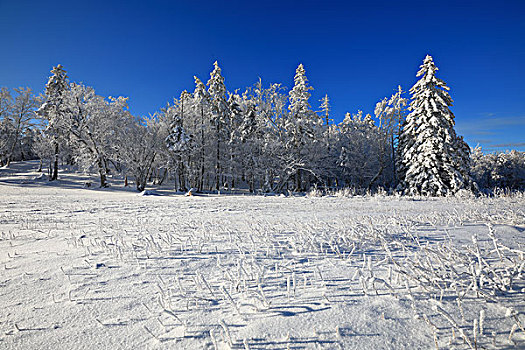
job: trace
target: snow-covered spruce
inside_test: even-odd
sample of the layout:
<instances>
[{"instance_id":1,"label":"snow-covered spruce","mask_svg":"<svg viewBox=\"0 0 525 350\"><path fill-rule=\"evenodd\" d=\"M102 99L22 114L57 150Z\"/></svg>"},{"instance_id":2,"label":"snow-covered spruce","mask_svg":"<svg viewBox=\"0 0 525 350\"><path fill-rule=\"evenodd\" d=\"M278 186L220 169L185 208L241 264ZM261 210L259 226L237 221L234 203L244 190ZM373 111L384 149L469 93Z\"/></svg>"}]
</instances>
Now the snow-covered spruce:
<instances>
[{"instance_id":1,"label":"snow-covered spruce","mask_svg":"<svg viewBox=\"0 0 525 350\"><path fill-rule=\"evenodd\" d=\"M325 96L320 100L321 104L320 107L321 115L324 119L324 122L325 126L329 126L330 122L334 120L330 120L330 113L331 109L330 100L327 93Z\"/></svg>"},{"instance_id":2,"label":"snow-covered spruce","mask_svg":"<svg viewBox=\"0 0 525 350\"><path fill-rule=\"evenodd\" d=\"M172 156L173 160L176 164L177 173L177 190L185 192L186 191L184 175L184 167L185 159L184 155L188 153L193 139L192 135L187 132L184 126L185 112L185 107L192 98L192 96L185 89L181 94L179 102L175 100L175 105L166 107L165 115L167 116L169 125L168 134L165 140L168 152Z\"/></svg>"},{"instance_id":3,"label":"snow-covered spruce","mask_svg":"<svg viewBox=\"0 0 525 350\"><path fill-rule=\"evenodd\" d=\"M294 86L289 93L289 114L284 125L288 134L286 146L290 151L296 155L297 166L294 170L295 174L295 189L302 192L302 175L305 169L311 170L313 168L310 163L315 162L315 155L319 154L315 149L315 143L319 138L321 131L322 120L311 108L309 101L311 95L309 91L314 89L308 83L304 68L302 64L297 67L294 79Z\"/></svg>"},{"instance_id":4,"label":"snow-covered spruce","mask_svg":"<svg viewBox=\"0 0 525 350\"><path fill-rule=\"evenodd\" d=\"M217 60L214 63L214 69L210 74L210 78L207 83L209 87L208 92L210 96L212 111L212 122L215 126L216 140L216 150L215 173L215 190L219 190L223 171L221 159L225 157L221 154L221 146L226 140L225 135L228 129L229 123L230 112L226 98L226 88L224 84L224 78L221 74L221 69L219 66Z\"/></svg>"},{"instance_id":5,"label":"snow-covered spruce","mask_svg":"<svg viewBox=\"0 0 525 350\"><path fill-rule=\"evenodd\" d=\"M54 162L53 169L50 180L56 180L58 177L58 165L60 145L60 139L64 132L63 124L67 110L65 100L69 87L67 73L59 63L58 65L51 70L52 75L49 77L45 92L45 101L38 110L37 113L48 122L46 132L52 141L54 152Z\"/></svg>"},{"instance_id":6,"label":"snow-covered spruce","mask_svg":"<svg viewBox=\"0 0 525 350\"><path fill-rule=\"evenodd\" d=\"M409 108L411 112L407 117L402 133L400 145L401 149L402 175L401 185L407 194L418 194L434 196L442 196L469 187L471 183L468 172L469 166L469 148L461 137L457 136L454 129L454 116L449 108L453 102L448 92L449 88L443 81L435 76L437 69L431 56L427 55L417 74L420 79L410 90L412 100Z\"/></svg>"}]
</instances>

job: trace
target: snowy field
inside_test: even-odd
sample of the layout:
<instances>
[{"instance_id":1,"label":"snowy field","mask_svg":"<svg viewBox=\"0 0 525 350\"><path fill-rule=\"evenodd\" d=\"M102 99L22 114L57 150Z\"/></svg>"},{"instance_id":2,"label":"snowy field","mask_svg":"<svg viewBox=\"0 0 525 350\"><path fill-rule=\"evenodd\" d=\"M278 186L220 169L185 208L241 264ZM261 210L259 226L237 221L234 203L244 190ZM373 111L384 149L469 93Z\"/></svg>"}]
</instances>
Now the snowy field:
<instances>
[{"instance_id":1,"label":"snowy field","mask_svg":"<svg viewBox=\"0 0 525 350\"><path fill-rule=\"evenodd\" d=\"M131 190L123 190L121 182L113 182L111 189L82 188L87 178L76 174L63 174L58 182L51 183L26 170L27 164L14 163L11 169L0 169L0 348L5 349L316 349L344 349L525 348L525 199L521 197L499 198L442 198L438 199L383 197L180 196L159 188L157 195L141 196Z\"/></svg>"}]
</instances>

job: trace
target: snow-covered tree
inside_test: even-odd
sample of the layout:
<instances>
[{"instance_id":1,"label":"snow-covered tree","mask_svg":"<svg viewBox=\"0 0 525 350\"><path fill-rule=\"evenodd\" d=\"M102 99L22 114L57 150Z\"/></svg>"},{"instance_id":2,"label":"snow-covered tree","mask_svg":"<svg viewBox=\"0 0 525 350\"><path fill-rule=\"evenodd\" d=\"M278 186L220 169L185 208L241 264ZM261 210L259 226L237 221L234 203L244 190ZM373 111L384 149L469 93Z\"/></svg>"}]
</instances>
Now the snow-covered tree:
<instances>
[{"instance_id":1,"label":"snow-covered tree","mask_svg":"<svg viewBox=\"0 0 525 350\"><path fill-rule=\"evenodd\" d=\"M11 110L10 117L13 127L13 132L11 136L10 144L8 150L6 164L8 167L15 154L17 148L21 151L21 141L26 133L29 129L35 119L35 110L38 106L38 98L33 95L31 89L27 88L19 88L14 90L17 94L14 100Z\"/></svg>"},{"instance_id":2,"label":"snow-covered tree","mask_svg":"<svg viewBox=\"0 0 525 350\"><path fill-rule=\"evenodd\" d=\"M313 87L309 86L304 67L301 63L296 70L296 73L294 79L294 86L289 93L289 115L286 126L287 130L291 137L294 147L298 147L305 142L305 138L314 138L314 126L312 122L312 112L310 109L309 99L311 95L309 91L313 90Z\"/></svg>"},{"instance_id":3,"label":"snow-covered tree","mask_svg":"<svg viewBox=\"0 0 525 350\"><path fill-rule=\"evenodd\" d=\"M514 190L525 190L525 152L521 152L514 150L507 152L491 153L483 154L481 147L475 147L472 153L471 162L471 175L481 190L492 190L495 188L502 188Z\"/></svg>"},{"instance_id":4,"label":"snow-covered tree","mask_svg":"<svg viewBox=\"0 0 525 350\"><path fill-rule=\"evenodd\" d=\"M34 130L40 126L35 115L35 111L39 104L39 98L33 94L31 89L27 88L14 88L15 95L14 98L8 88L2 88L0 91L0 165L4 164L8 167L12 160L24 160L29 159L34 155L32 151L32 144L35 140L35 135Z\"/></svg>"},{"instance_id":5,"label":"snow-covered tree","mask_svg":"<svg viewBox=\"0 0 525 350\"><path fill-rule=\"evenodd\" d=\"M214 63L214 69L210 74L210 78L207 83L208 87L208 92L210 99L212 110L212 121L215 126L216 138L216 156L215 179L215 190L219 191L222 178L223 167L222 160L221 149L224 145L226 141L227 129L229 125L230 112L228 103L226 97L226 88L224 84L224 78L221 73L221 69L219 66L217 60Z\"/></svg>"},{"instance_id":6,"label":"snow-covered tree","mask_svg":"<svg viewBox=\"0 0 525 350\"><path fill-rule=\"evenodd\" d=\"M130 173L134 178L136 189L143 192L147 184L149 178L154 167L154 163L164 142L165 137L163 131L162 125L156 115L148 117L138 117L130 120L129 124L119 129L119 137L120 141L117 149L119 160L123 165L125 173Z\"/></svg>"},{"instance_id":7,"label":"snow-covered tree","mask_svg":"<svg viewBox=\"0 0 525 350\"><path fill-rule=\"evenodd\" d=\"M399 85L396 93L392 95L388 103L388 114L389 126L391 126L391 142L392 150L394 187L397 187L398 181L398 168L400 163L401 163L399 154L400 144L400 138L402 127L405 121L407 110L408 99L405 98L405 93Z\"/></svg>"},{"instance_id":8,"label":"snow-covered tree","mask_svg":"<svg viewBox=\"0 0 525 350\"><path fill-rule=\"evenodd\" d=\"M230 112L230 116L227 131L227 151L229 155L229 159L227 160L228 166L228 172L225 180L227 180L229 189L233 189L238 182L238 181L242 176L242 160L246 153L241 141L241 136L245 112L246 114L246 106L242 96L236 92L234 93L229 93L228 106Z\"/></svg>"},{"instance_id":9,"label":"snow-covered tree","mask_svg":"<svg viewBox=\"0 0 525 350\"><path fill-rule=\"evenodd\" d=\"M43 130L36 129L34 133L34 141L32 144L32 151L40 161L39 165L38 172L41 172L44 164L44 160L51 160L53 153L53 146L50 141L49 137L46 137ZM51 170L51 166L50 164L49 170Z\"/></svg>"},{"instance_id":10,"label":"snow-covered tree","mask_svg":"<svg viewBox=\"0 0 525 350\"><path fill-rule=\"evenodd\" d=\"M177 166L177 174L178 182L177 189L184 192L186 188L184 159L184 155L189 152L191 136L184 127L184 120L189 113L189 105L191 96L187 91L183 91L177 104L173 106L168 106L165 112L167 114L169 125L168 135L165 141L169 152L176 158Z\"/></svg>"},{"instance_id":11,"label":"snow-covered tree","mask_svg":"<svg viewBox=\"0 0 525 350\"><path fill-rule=\"evenodd\" d=\"M100 187L107 187L106 177L109 170L108 161L114 157L114 149L117 143L115 136L126 122L131 117L127 111L127 98L121 97L116 98L112 97L106 98L95 94L95 89L80 84L72 83L67 96L67 100L69 112L63 122L64 132L72 149L76 164L86 169L95 168L100 176Z\"/></svg>"},{"instance_id":12,"label":"snow-covered tree","mask_svg":"<svg viewBox=\"0 0 525 350\"><path fill-rule=\"evenodd\" d=\"M437 69L431 56L427 55L416 76L421 77L410 90L412 100L409 108L411 112L407 117L402 133L402 156L403 174L402 185L407 193L428 195L433 196L445 195L450 192L454 193L463 188L467 188L471 185L466 162L468 158L468 149L463 140L456 135L454 128L454 116L449 108L453 102L448 92L449 88L443 81L435 76Z\"/></svg>"},{"instance_id":13,"label":"snow-covered tree","mask_svg":"<svg viewBox=\"0 0 525 350\"><path fill-rule=\"evenodd\" d=\"M328 96L326 93L325 96L320 100L321 104L320 106L321 116L322 116L324 120L325 126L329 125L331 120L330 117L331 106L329 101L330 101Z\"/></svg>"},{"instance_id":14,"label":"snow-covered tree","mask_svg":"<svg viewBox=\"0 0 525 350\"><path fill-rule=\"evenodd\" d=\"M13 132L13 126L10 120L10 113L13 99L11 93L7 87L2 87L0 90L0 165L3 165L5 159L8 152L10 142L11 138L10 136Z\"/></svg>"},{"instance_id":15,"label":"snow-covered tree","mask_svg":"<svg viewBox=\"0 0 525 350\"><path fill-rule=\"evenodd\" d=\"M363 111L359 111L355 114L347 113L344 120L339 125L340 133L338 147L340 151L339 158L339 164L342 169L342 174L341 179L345 185L360 188L370 188L373 183L381 173L381 165L377 156L380 152L382 134L379 128L375 124L370 114L363 116Z\"/></svg>"},{"instance_id":16,"label":"snow-covered tree","mask_svg":"<svg viewBox=\"0 0 525 350\"><path fill-rule=\"evenodd\" d=\"M54 149L54 162L53 169L50 180L56 180L58 177L58 167L59 153L60 149L59 144L60 140L63 135L64 123L67 113L69 113L68 107L66 101L67 94L69 89L69 85L67 77L67 73L63 68L63 66L59 64L51 70L52 75L50 76L46 85L45 94L45 100L36 113L48 121L46 131L53 141Z\"/></svg>"},{"instance_id":17,"label":"snow-covered tree","mask_svg":"<svg viewBox=\"0 0 525 350\"><path fill-rule=\"evenodd\" d=\"M195 160L195 166L199 169L195 171L195 187L201 192L205 187L205 182L208 160L211 156L207 151L210 147L211 141L209 135L212 132L210 128L210 114L211 100L204 84L198 77L194 76L195 84L195 88L192 95L191 106L190 105L193 121L194 119L194 143L195 145L193 157Z\"/></svg>"},{"instance_id":18,"label":"snow-covered tree","mask_svg":"<svg viewBox=\"0 0 525 350\"><path fill-rule=\"evenodd\" d=\"M391 181L391 185L396 186L397 181L396 172L396 163L397 159L396 152L396 144L398 144L400 128L405 118L405 113L407 101L403 96L404 92L400 86L398 86L397 92L392 95L390 99L385 98L376 104L374 111L375 116L379 123L380 135L380 140L379 154L377 155L380 167L376 177L372 181L371 185L384 173L385 169L389 169Z\"/></svg>"},{"instance_id":19,"label":"snow-covered tree","mask_svg":"<svg viewBox=\"0 0 525 350\"><path fill-rule=\"evenodd\" d=\"M260 78L257 83L243 94L245 103L245 118L250 135L244 143L250 151L245 157L246 161L245 174L252 189L259 188L266 192L279 191L286 186L289 178L294 174L295 164L293 157L287 156L288 150L286 146L286 136L285 122L287 114L286 103L288 99L281 84L271 84L268 88L264 88Z\"/></svg>"},{"instance_id":20,"label":"snow-covered tree","mask_svg":"<svg viewBox=\"0 0 525 350\"><path fill-rule=\"evenodd\" d=\"M309 175L306 176L307 186L310 181L310 175L319 178L318 173L315 169L317 165L316 162L321 155L316 144L320 139L320 126L322 122L316 113L311 110L309 102L310 92L314 88L309 86L304 67L301 63L296 70L294 81L294 86L289 93L289 114L286 120L285 128L288 136L287 147L295 154L296 160L295 178L297 191L303 191L303 173L307 172Z\"/></svg>"}]
</instances>

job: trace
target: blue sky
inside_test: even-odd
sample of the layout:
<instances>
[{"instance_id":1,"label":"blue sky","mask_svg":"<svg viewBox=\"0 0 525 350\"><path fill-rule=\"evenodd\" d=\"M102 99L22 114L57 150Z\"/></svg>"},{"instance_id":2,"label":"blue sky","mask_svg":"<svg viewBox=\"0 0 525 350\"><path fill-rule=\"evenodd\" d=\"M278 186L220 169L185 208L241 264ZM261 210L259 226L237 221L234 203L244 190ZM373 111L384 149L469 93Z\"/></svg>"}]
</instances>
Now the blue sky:
<instances>
[{"instance_id":1,"label":"blue sky","mask_svg":"<svg viewBox=\"0 0 525 350\"><path fill-rule=\"evenodd\" d=\"M0 86L28 86L38 92L42 91L52 66L60 63L65 66L71 80L93 86L100 95L128 96L131 113L145 115L155 112L183 90L193 91L193 75L207 81L214 61L219 60L229 91L250 86L261 76L263 83L280 82L290 89L297 64L303 63L314 91L311 101L312 107L317 108L321 97L328 93L331 100L335 120L340 122L346 112L362 111L372 113L376 102L392 93L399 83L406 91L415 83L417 70L426 54L431 54L440 70L438 74L451 88L458 133L464 136L471 146L481 144L486 151L513 149L525 150L525 1L401 1L227 1L128 1L120 3L109 1L40 1L0 0Z\"/></svg>"}]
</instances>

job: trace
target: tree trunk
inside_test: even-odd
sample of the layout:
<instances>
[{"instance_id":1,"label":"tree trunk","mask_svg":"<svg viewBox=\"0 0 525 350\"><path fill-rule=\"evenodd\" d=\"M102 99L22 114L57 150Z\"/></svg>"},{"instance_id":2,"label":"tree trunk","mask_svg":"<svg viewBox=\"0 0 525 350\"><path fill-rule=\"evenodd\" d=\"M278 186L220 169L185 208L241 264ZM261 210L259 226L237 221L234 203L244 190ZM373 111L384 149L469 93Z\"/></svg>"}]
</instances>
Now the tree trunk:
<instances>
[{"instance_id":1,"label":"tree trunk","mask_svg":"<svg viewBox=\"0 0 525 350\"><path fill-rule=\"evenodd\" d=\"M391 137L391 149L392 153L393 171L393 188L396 188L397 186L398 179L397 178L397 171L395 151L394 142L394 135L392 132Z\"/></svg>"},{"instance_id":2,"label":"tree trunk","mask_svg":"<svg viewBox=\"0 0 525 350\"><path fill-rule=\"evenodd\" d=\"M301 171L299 168L296 173L295 179L296 181L295 191L300 192L301 192Z\"/></svg>"},{"instance_id":3,"label":"tree trunk","mask_svg":"<svg viewBox=\"0 0 525 350\"><path fill-rule=\"evenodd\" d=\"M182 160L182 156L180 153L177 157L178 164L177 168L178 176L178 189L176 190L180 191L185 192L186 190L184 174L184 165Z\"/></svg>"},{"instance_id":4,"label":"tree trunk","mask_svg":"<svg viewBox=\"0 0 525 350\"><path fill-rule=\"evenodd\" d=\"M99 174L100 176L100 187L103 188L107 187L108 186L106 180L106 171L105 162L99 157L98 162L97 160Z\"/></svg>"},{"instance_id":5,"label":"tree trunk","mask_svg":"<svg viewBox=\"0 0 525 350\"><path fill-rule=\"evenodd\" d=\"M217 123L217 140L216 159L216 171L215 188L218 192L220 188L220 180L221 176L220 171L221 173L220 160L220 133L219 126Z\"/></svg>"},{"instance_id":6,"label":"tree trunk","mask_svg":"<svg viewBox=\"0 0 525 350\"><path fill-rule=\"evenodd\" d=\"M54 150L54 159L53 170L51 174L50 181L53 181L58 179L58 170L59 150L59 145L57 141L54 142L55 149Z\"/></svg>"},{"instance_id":7,"label":"tree trunk","mask_svg":"<svg viewBox=\"0 0 525 350\"><path fill-rule=\"evenodd\" d=\"M11 162L15 147L18 142L19 135L20 131L20 120L18 120L14 135L14 139L9 151L7 158L7 161L6 166L9 167L10 163Z\"/></svg>"},{"instance_id":8,"label":"tree trunk","mask_svg":"<svg viewBox=\"0 0 525 350\"><path fill-rule=\"evenodd\" d=\"M204 110L202 104L201 107L201 152L200 173L200 177L198 187L200 192L201 191L202 191L204 187L204 182L205 152L205 143L204 139L205 135L204 130Z\"/></svg>"},{"instance_id":9,"label":"tree trunk","mask_svg":"<svg viewBox=\"0 0 525 350\"><path fill-rule=\"evenodd\" d=\"M140 179L141 180L137 180L136 187L136 189L140 192L144 191L144 190L146 186L146 184L144 180Z\"/></svg>"},{"instance_id":10,"label":"tree trunk","mask_svg":"<svg viewBox=\"0 0 525 350\"><path fill-rule=\"evenodd\" d=\"M164 171L163 175L158 184L161 185L162 185L165 180L167 176L168 170L168 168L165 168Z\"/></svg>"}]
</instances>

